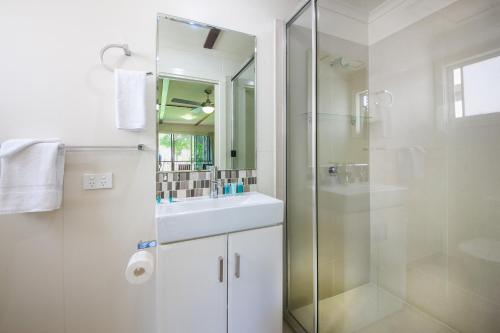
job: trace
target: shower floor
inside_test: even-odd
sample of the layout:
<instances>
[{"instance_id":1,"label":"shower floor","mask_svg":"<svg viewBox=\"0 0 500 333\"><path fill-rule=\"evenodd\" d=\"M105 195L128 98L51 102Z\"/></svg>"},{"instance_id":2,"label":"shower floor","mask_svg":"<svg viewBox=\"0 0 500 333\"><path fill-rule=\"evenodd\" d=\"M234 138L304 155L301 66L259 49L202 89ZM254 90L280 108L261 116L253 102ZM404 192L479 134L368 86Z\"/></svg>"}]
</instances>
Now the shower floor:
<instances>
[{"instance_id":1,"label":"shower floor","mask_svg":"<svg viewBox=\"0 0 500 333\"><path fill-rule=\"evenodd\" d=\"M400 299L370 283L356 288L335 296L321 300L319 306L320 333L346 333L350 332L367 333L423 333L447 333L456 332L438 321L411 307ZM308 305L292 311L296 319L306 327L312 327L312 305Z\"/></svg>"}]
</instances>

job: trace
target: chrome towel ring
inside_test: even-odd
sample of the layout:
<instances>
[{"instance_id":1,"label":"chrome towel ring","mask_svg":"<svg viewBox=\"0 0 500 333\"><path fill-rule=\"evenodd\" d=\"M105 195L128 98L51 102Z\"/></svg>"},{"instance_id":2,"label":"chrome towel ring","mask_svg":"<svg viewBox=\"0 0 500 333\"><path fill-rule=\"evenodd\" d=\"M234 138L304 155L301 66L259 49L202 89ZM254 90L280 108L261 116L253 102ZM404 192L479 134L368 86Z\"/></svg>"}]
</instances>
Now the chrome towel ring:
<instances>
[{"instance_id":1,"label":"chrome towel ring","mask_svg":"<svg viewBox=\"0 0 500 333\"><path fill-rule=\"evenodd\" d=\"M113 73L114 69L108 66L104 63L104 54L108 49L113 48L122 48L125 56L130 56L133 54L132 53L128 45L129 44L108 44L101 49L100 54L100 61L101 65L109 71ZM150 72L145 73L148 75L152 75L154 73Z\"/></svg>"}]
</instances>

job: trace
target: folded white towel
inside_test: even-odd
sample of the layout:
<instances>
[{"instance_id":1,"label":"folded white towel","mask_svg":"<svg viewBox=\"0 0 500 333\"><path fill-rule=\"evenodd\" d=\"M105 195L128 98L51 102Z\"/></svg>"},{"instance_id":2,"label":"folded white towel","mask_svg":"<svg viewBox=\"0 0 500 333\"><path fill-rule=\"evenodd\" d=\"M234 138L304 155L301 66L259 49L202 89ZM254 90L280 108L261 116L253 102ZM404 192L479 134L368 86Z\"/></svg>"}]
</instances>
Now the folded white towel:
<instances>
[{"instance_id":1,"label":"folded white towel","mask_svg":"<svg viewBox=\"0 0 500 333\"><path fill-rule=\"evenodd\" d=\"M146 124L146 72L140 71L135 71L116 69L115 72L115 107L116 125L118 129L135 130L140 130L145 128Z\"/></svg>"},{"instance_id":2,"label":"folded white towel","mask_svg":"<svg viewBox=\"0 0 500 333\"><path fill-rule=\"evenodd\" d=\"M397 154L398 167L399 173L402 179L406 181L414 179L423 179L425 175L425 157L426 151L423 147L419 146L410 146L408 147L402 147L398 149Z\"/></svg>"},{"instance_id":3,"label":"folded white towel","mask_svg":"<svg viewBox=\"0 0 500 333\"><path fill-rule=\"evenodd\" d=\"M59 139L15 139L3 142L0 147L0 214L6 214L48 211L60 208L62 200L62 196L64 169L64 149Z\"/></svg>"}]
</instances>

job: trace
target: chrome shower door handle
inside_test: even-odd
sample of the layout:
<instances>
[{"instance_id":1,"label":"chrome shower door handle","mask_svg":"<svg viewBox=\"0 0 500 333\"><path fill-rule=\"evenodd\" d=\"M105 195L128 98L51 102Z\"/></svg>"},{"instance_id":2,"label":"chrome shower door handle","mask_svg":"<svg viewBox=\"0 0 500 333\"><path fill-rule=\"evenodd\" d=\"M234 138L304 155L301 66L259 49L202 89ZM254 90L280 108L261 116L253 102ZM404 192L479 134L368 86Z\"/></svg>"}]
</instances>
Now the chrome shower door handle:
<instances>
[{"instance_id":1,"label":"chrome shower door handle","mask_svg":"<svg viewBox=\"0 0 500 333\"><path fill-rule=\"evenodd\" d=\"M235 253L235 276L236 278L240 278L240 255L237 253Z\"/></svg>"},{"instance_id":2,"label":"chrome shower door handle","mask_svg":"<svg viewBox=\"0 0 500 333\"><path fill-rule=\"evenodd\" d=\"M224 268L224 258L221 256L220 255L218 259L219 263L218 271L219 273L219 282L222 283L223 283L224 279L223 280Z\"/></svg>"}]
</instances>

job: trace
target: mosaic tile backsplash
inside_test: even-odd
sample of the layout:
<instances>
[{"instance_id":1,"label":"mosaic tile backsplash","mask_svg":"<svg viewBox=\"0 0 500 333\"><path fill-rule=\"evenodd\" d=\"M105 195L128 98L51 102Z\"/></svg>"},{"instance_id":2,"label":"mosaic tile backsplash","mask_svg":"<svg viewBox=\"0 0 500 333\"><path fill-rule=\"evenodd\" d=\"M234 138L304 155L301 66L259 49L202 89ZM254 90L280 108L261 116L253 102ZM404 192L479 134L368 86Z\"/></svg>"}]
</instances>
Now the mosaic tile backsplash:
<instances>
[{"instance_id":1,"label":"mosaic tile backsplash","mask_svg":"<svg viewBox=\"0 0 500 333\"><path fill-rule=\"evenodd\" d=\"M164 199L171 197L175 198L182 198L208 196L210 195L210 171L181 171L179 172L157 172L157 195ZM216 178L221 180L222 186L227 183L236 183L243 182L245 192L255 191L257 182L256 170L219 170Z\"/></svg>"}]
</instances>

